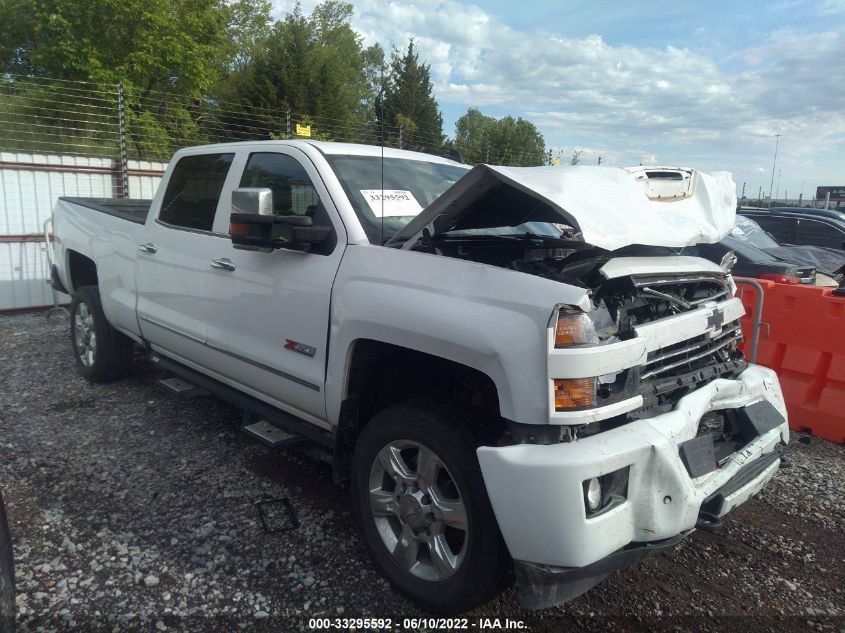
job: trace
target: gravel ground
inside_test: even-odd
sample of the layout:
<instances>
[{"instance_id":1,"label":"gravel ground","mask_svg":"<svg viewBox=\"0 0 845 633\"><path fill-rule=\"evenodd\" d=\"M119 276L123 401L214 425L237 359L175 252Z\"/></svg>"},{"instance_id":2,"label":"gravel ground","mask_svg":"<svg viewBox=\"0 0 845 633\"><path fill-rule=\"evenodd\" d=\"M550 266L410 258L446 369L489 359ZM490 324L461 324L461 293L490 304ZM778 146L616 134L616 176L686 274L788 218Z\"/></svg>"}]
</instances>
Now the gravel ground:
<instances>
[{"instance_id":1,"label":"gravel ground","mask_svg":"<svg viewBox=\"0 0 845 633\"><path fill-rule=\"evenodd\" d=\"M140 357L130 378L109 385L89 385L75 373L65 318L33 314L0 317L0 485L6 498L16 553L19 621L22 631L85 630L285 631L309 630L309 618L389 617L401 631L403 618L425 616L381 579L359 541L348 506L347 491L332 485L330 467L295 450L273 451L240 433L238 411L211 397L182 400L156 386L156 368ZM720 535L696 532L673 551L614 574L590 592L562 607L536 612L519 609L514 588L469 615L469 628L492 630L484 618L520 620L528 630L708 631L716 629L845 631L845 447L794 434L788 455L792 463L758 496L730 514ZM255 502L286 496L292 501L302 525L297 529L266 534L260 525ZM283 516L271 516L271 523L279 524Z\"/></svg>"}]
</instances>

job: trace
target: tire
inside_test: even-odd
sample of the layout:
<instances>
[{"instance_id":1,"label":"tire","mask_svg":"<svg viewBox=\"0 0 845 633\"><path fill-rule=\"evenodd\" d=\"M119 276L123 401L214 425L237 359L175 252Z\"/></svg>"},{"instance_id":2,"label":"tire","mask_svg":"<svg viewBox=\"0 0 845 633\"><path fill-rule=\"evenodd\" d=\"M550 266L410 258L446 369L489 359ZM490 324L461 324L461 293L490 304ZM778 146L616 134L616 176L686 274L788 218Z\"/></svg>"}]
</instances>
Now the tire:
<instances>
[{"instance_id":1,"label":"tire","mask_svg":"<svg viewBox=\"0 0 845 633\"><path fill-rule=\"evenodd\" d=\"M500 590L511 563L488 498L475 451L480 442L463 424L453 409L431 403L408 403L389 407L378 413L364 426L354 449L351 480L354 509L367 547L377 566L393 585L428 612L440 615L452 615L464 612L489 600Z\"/></svg>"},{"instance_id":2,"label":"tire","mask_svg":"<svg viewBox=\"0 0 845 633\"><path fill-rule=\"evenodd\" d=\"M2 497L0 495L0 633L10 633L14 630L15 616L15 597L14 572L12 550L12 544Z\"/></svg>"},{"instance_id":3,"label":"tire","mask_svg":"<svg viewBox=\"0 0 845 633\"><path fill-rule=\"evenodd\" d=\"M132 340L110 326L104 314L98 290L95 286L83 286L75 292L71 305L70 335L77 366L81 374L90 382L106 382L123 377L130 370L134 348Z\"/></svg>"}]
</instances>

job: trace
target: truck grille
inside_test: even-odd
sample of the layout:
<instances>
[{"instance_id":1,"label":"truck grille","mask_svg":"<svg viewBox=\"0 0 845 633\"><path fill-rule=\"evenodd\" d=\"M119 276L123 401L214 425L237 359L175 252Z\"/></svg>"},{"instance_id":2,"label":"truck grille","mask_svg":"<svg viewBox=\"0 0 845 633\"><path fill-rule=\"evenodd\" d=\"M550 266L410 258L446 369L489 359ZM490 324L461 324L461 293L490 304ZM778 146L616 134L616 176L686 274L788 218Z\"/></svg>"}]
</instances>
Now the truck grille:
<instances>
[{"instance_id":1,"label":"truck grille","mask_svg":"<svg viewBox=\"0 0 845 633\"><path fill-rule=\"evenodd\" d=\"M725 275L699 274L697 275L673 276L640 276L632 277L633 286L639 291L650 289L671 295L687 303L692 310L709 301L724 301L730 297L730 289Z\"/></svg>"},{"instance_id":2,"label":"truck grille","mask_svg":"<svg viewBox=\"0 0 845 633\"><path fill-rule=\"evenodd\" d=\"M716 336L705 334L650 353L641 371L641 380L665 377L670 375L687 373L701 367L714 363L727 361L736 356L734 352L735 344L742 340L742 334L738 322L729 324Z\"/></svg>"}]
</instances>

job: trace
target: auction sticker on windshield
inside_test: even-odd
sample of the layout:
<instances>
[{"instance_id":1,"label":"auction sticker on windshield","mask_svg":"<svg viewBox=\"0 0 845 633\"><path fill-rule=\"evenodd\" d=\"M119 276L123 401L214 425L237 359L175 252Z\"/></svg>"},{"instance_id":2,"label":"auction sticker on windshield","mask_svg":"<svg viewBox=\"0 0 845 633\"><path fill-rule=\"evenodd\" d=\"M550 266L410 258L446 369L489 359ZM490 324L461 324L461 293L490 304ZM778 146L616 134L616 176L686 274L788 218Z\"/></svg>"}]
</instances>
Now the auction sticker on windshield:
<instances>
[{"instance_id":1,"label":"auction sticker on windshield","mask_svg":"<svg viewBox=\"0 0 845 633\"><path fill-rule=\"evenodd\" d=\"M363 196L376 217L399 217L414 216L418 215L422 208L412 193L406 190L360 190Z\"/></svg>"}]
</instances>

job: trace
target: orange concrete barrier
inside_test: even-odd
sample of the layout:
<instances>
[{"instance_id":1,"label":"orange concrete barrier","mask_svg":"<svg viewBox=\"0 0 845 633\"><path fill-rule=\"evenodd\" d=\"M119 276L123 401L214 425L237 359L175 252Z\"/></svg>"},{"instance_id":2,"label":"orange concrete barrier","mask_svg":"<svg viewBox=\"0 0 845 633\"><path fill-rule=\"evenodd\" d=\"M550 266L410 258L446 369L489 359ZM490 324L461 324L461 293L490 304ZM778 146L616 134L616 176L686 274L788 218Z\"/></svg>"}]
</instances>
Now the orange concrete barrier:
<instances>
[{"instance_id":1,"label":"orange concrete barrier","mask_svg":"<svg viewBox=\"0 0 845 633\"><path fill-rule=\"evenodd\" d=\"M765 325L759 336L757 363L775 370L778 374L789 414L789 426L796 430L809 430L815 435L839 443L845 442L845 298L832 295L833 288L784 284L757 280L763 288L764 303L761 322L769 324L767 337ZM739 284L746 313L741 322L744 340L741 346L749 357L752 338L752 327L757 290L749 285Z\"/></svg>"}]
</instances>

